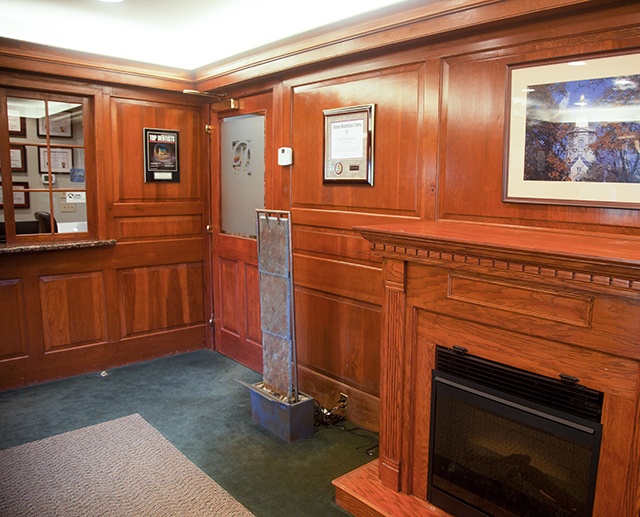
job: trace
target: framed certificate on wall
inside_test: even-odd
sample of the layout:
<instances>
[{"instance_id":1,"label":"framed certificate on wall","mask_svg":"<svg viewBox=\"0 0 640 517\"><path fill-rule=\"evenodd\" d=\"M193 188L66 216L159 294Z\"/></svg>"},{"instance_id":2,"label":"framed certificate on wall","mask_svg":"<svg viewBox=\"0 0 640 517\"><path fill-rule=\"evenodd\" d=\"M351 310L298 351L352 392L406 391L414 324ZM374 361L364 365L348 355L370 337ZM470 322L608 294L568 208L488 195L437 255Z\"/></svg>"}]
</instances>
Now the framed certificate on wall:
<instances>
[{"instance_id":1,"label":"framed certificate on wall","mask_svg":"<svg viewBox=\"0 0 640 517\"><path fill-rule=\"evenodd\" d=\"M324 110L325 135L324 142L324 169L323 183L361 183L373 185L373 170L374 126L375 104Z\"/></svg>"}]
</instances>

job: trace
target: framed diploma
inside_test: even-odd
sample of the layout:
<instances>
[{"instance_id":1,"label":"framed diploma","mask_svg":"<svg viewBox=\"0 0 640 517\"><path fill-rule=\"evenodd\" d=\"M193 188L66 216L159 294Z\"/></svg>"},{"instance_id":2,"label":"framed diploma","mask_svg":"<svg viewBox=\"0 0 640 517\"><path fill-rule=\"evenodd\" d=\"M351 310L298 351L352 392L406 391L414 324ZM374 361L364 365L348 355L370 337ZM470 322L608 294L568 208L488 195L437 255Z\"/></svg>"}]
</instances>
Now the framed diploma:
<instances>
[{"instance_id":1,"label":"framed diploma","mask_svg":"<svg viewBox=\"0 0 640 517\"><path fill-rule=\"evenodd\" d=\"M73 138L72 123L72 116L70 112L61 112L49 116L50 129L49 127L50 137L57 138ZM45 117L38 119L37 133L38 137L45 138L47 131L47 122Z\"/></svg>"},{"instance_id":2,"label":"framed diploma","mask_svg":"<svg viewBox=\"0 0 640 517\"><path fill-rule=\"evenodd\" d=\"M57 148L53 147L49 148L43 147L39 147L39 169L40 173L70 173L71 169L73 166L73 150L70 148Z\"/></svg>"},{"instance_id":3,"label":"framed diploma","mask_svg":"<svg viewBox=\"0 0 640 517\"><path fill-rule=\"evenodd\" d=\"M373 160L375 104L370 104L343 108L324 110L325 135L324 142L324 169L323 183L361 183L373 186L374 173Z\"/></svg>"},{"instance_id":4,"label":"framed diploma","mask_svg":"<svg viewBox=\"0 0 640 517\"><path fill-rule=\"evenodd\" d=\"M8 109L8 123L10 136L26 137L26 118L20 116L20 111L18 110Z\"/></svg>"},{"instance_id":5,"label":"framed diploma","mask_svg":"<svg viewBox=\"0 0 640 517\"><path fill-rule=\"evenodd\" d=\"M27 172L26 159L26 149L24 145L11 144L10 146L11 168L12 172Z\"/></svg>"},{"instance_id":6,"label":"framed diploma","mask_svg":"<svg viewBox=\"0 0 640 517\"><path fill-rule=\"evenodd\" d=\"M13 200L14 208L30 208L29 193L26 189L30 188L28 182L13 182ZM0 208L4 208L4 201L2 191L2 186L0 183Z\"/></svg>"},{"instance_id":7,"label":"framed diploma","mask_svg":"<svg viewBox=\"0 0 640 517\"><path fill-rule=\"evenodd\" d=\"M24 145L11 145L10 148L11 164L11 168L13 172L27 172L26 159L26 149Z\"/></svg>"}]
</instances>

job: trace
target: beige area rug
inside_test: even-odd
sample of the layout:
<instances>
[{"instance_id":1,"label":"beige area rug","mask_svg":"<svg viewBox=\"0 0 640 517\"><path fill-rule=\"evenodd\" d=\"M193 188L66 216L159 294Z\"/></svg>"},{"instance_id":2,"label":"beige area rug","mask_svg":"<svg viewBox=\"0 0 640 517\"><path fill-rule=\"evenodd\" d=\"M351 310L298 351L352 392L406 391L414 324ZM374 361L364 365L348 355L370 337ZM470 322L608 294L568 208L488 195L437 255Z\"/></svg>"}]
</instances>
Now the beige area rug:
<instances>
[{"instance_id":1,"label":"beige area rug","mask_svg":"<svg viewBox=\"0 0 640 517\"><path fill-rule=\"evenodd\" d=\"M199 516L249 517L251 513L189 460L138 414L122 418L8 449L0 451L0 516L74 517L111 516L161 517L174 516L186 517Z\"/></svg>"}]
</instances>

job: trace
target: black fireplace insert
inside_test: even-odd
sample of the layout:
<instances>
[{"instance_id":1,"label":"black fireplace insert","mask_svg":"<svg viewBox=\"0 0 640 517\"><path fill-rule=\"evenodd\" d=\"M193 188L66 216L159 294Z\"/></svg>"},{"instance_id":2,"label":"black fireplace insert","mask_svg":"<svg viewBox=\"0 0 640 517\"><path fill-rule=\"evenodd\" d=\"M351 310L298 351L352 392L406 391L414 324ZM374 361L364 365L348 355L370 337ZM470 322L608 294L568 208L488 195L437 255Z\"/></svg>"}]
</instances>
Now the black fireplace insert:
<instances>
[{"instance_id":1,"label":"black fireplace insert","mask_svg":"<svg viewBox=\"0 0 640 517\"><path fill-rule=\"evenodd\" d=\"M589 517L592 513L602 428L600 422L603 394L580 385L578 379L564 375L556 379L546 377L474 356L459 347L452 349L438 346L436 350L436 368L433 372L429 472L427 499L435 505L457 517Z\"/></svg>"}]
</instances>

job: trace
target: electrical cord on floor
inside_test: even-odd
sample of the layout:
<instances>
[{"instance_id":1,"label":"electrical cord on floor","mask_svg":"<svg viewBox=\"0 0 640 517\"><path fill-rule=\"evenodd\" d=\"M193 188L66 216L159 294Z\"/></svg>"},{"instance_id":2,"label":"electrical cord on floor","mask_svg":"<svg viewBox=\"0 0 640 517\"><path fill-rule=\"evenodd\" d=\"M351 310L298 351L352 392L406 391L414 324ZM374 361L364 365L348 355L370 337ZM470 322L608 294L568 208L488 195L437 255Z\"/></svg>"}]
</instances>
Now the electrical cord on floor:
<instances>
[{"instance_id":1,"label":"electrical cord on floor","mask_svg":"<svg viewBox=\"0 0 640 517\"><path fill-rule=\"evenodd\" d=\"M314 422L315 427L319 427L321 425L329 426L333 426L342 421L346 418L342 415L334 413L339 407L339 405L335 406L329 410L321 406L318 402L314 400L315 417Z\"/></svg>"},{"instance_id":2,"label":"electrical cord on floor","mask_svg":"<svg viewBox=\"0 0 640 517\"><path fill-rule=\"evenodd\" d=\"M376 456L379 447L378 438L378 434L367 430L361 427L351 427L346 420L344 415L336 414L335 411L343 408L340 402L330 409L323 408L318 402L314 400L315 415L315 419L314 423L315 427L323 426L335 429L346 431L363 438L367 438L374 442L357 447L356 450L361 451L370 456Z\"/></svg>"}]
</instances>

